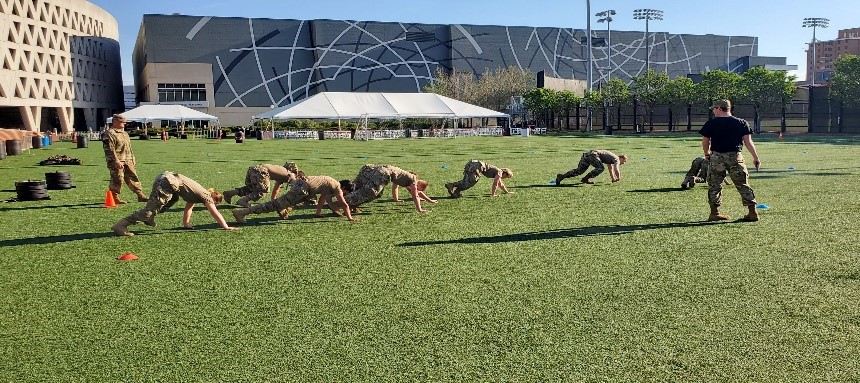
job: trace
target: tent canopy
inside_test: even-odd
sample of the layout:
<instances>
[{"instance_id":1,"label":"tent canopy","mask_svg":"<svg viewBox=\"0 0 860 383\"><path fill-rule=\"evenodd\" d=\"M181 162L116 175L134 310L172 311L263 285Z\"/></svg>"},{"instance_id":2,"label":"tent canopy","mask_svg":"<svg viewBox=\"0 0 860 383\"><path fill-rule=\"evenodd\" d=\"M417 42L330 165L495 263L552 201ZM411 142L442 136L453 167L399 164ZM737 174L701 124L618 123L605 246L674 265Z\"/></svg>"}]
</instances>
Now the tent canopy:
<instances>
[{"instance_id":1,"label":"tent canopy","mask_svg":"<svg viewBox=\"0 0 860 383\"><path fill-rule=\"evenodd\" d=\"M127 121L142 122L146 123L152 121L164 120L177 121L203 120L210 121L218 121L217 117L180 105L143 105L120 114L125 117ZM108 122L111 122L112 118L108 118Z\"/></svg>"},{"instance_id":2,"label":"tent canopy","mask_svg":"<svg viewBox=\"0 0 860 383\"><path fill-rule=\"evenodd\" d=\"M487 117L508 118L509 115L435 94L431 93L361 93L339 92L322 92L306 99L256 115L253 119L275 119L279 120L298 119L338 119L385 118L393 119L414 118L482 118Z\"/></svg>"}]
</instances>

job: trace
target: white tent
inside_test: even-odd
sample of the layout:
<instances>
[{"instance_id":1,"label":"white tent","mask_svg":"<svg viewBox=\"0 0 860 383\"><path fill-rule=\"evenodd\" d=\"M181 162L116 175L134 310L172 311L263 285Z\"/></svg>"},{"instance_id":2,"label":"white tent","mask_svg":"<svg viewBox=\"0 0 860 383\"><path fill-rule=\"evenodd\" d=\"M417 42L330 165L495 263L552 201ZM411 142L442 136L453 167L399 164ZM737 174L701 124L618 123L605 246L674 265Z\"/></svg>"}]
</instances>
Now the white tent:
<instances>
[{"instance_id":1,"label":"white tent","mask_svg":"<svg viewBox=\"0 0 860 383\"><path fill-rule=\"evenodd\" d=\"M323 92L298 102L271 110L253 117L255 119L273 119L277 120L300 119L365 119L369 118L382 119L426 118L508 118L509 115L435 94L431 93L360 93L338 92Z\"/></svg>"},{"instance_id":2,"label":"white tent","mask_svg":"<svg viewBox=\"0 0 860 383\"><path fill-rule=\"evenodd\" d=\"M143 105L120 114L125 117L127 121L141 122L146 123L154 121L164 120L185 122L195 120L218 121L218 117L194 110L181 105ZM111 120L109 117L108 121L110 124Z\"/></svg>"}]
</instances>

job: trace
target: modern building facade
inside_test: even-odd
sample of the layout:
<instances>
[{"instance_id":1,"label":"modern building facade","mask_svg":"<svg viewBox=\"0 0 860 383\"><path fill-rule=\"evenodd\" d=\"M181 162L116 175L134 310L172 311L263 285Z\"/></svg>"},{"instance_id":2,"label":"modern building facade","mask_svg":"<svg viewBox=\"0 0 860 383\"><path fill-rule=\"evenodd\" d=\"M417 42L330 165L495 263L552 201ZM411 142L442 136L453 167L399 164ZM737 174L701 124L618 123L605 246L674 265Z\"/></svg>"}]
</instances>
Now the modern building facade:
<instances>
[{"instance_id":1,"label":"modern building facade","mask_svg":"<svg viewBox=\"0 0 860 383\"><path fill-rule=\"evenodd\" d=\"M121 69L117 22L109 13L85 0L0 0L0 104L0 128L14 128L35 131L62 131L98 129L106 117L123 109Z\"/></svg>"},{"instance_id":2,"label":"modern building facade","mask_svg":"<svg viewBox=\"0 0 860 383\"><path fill-rule=\"evenodd\" d=\"M810 82L812 73L815 72L815 84L823 84L829 81L833 74L834 70L834 63L838 57L845 54L860 55L860 28L852 28L839 30L837 39L831 40L816 40L815 45L815 63L813 63L812 46L812 42L807 52L807 60L806 64L807 72L806 82Z\"/></svg>"},{"instance_id":3,"label":"modern building facade","mask_svg":"<svg viewBox=\"0 0 860 383\"><path fill-rule=\"evenodd\" d=\"M580 29L500 26L422 24L336 20L288 20L209 17L178 15L144 15L134 52L134 70L137 101L141 103L172 103L185 105L219 117L223 125L244 125L255 114L300 100L324 91L371 92L419 92L431 81L437 68L447 71L469 71L479 75L489 69L512 66L537 72L542 71L549 77L584 80L587 73L586 31ZM611 31L612 47L593 45L593 86L611 77L627 81L646 70L646 44L650 45L650 67L674 77L727 68L738 58L757 55L757 37L742 36L692 35L652 32L647 36L642 32ZM593 30L592 35L597 41L606 36L607 31Z\"/></svg>"}]
</instances>

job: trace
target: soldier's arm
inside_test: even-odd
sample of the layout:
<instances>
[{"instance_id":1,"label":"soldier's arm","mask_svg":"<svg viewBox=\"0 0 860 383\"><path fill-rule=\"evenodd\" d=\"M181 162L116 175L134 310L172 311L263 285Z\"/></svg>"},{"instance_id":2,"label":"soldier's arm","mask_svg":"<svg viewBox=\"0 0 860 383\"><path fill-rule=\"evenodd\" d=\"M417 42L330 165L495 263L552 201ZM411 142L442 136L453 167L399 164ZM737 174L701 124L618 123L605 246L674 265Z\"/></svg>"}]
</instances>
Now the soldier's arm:
<instances>
[{"instance_id":1,"label":"soldier's arm","mask_svg":"<svg viewBox=\"0 0 860 383\"><path fill-rule=\"evenodd\" d=\"M411 195L415 206L417 211L423 213L430 212L430 210L423 209L421 206L420 198L418 196L417 185L413 183L413 184L407 187L407 188Z\"/></svg>"},{"instance_id":2,"label":"soldier's arm","mask_svg":"<svg viewBox=\"0 0 860 383\"><path fill-rule=\"evenodd\" d=\"M743 141L744 145L753 157L754 165L757 171L760 169L761 163L754 143L752 139L751 135L747 134L748 135L743 136Z\"/></svg>"},{"instance_id":3,"label":"soldier's arm","mask_svg":"<svg viewBox=\"0 0 860 383\"><path fill-rule=\"evenodd\" d=\"M401 202L401 200L399 198L398 191L399 187L397 184L393 184L392 191L392 197L395 202Z\"/></svg>"},{"instance_id":4,"label":"soldier's arm","mask_svg":"<svg viewBox=\"0 0 860 383\"><path fill-rule=\"evenodd\" d=\"M277 181L274 185L271 194L271 200L275 200L279 194L281 187L283 183L282 181Z\"/></svg>"},{"instance_id":5,"label":"soldier's arm","mask_svg":"<svg viewBox=\"0 0 860 383\"><path fill-rule=\"evenodd\" d=\"M214 203L205 203L205 205L210 214L216 221L224 230L233 231L237 230L237 228L229 226L226 221L218 210ZM193 207L194 203L190 203L186 205L186 211L187 217L184 223L185 225L189 225L190 219L191 211Z\"/></svg>"}]
</instances>

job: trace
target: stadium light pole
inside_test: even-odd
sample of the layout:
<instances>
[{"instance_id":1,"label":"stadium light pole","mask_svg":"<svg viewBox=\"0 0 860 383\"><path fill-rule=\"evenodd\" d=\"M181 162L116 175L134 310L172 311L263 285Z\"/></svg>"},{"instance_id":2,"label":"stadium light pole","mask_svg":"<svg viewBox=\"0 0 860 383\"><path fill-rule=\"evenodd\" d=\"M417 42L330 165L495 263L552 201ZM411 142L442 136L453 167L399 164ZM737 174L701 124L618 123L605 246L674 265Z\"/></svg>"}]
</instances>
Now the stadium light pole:
<instances>
[{"instance_id":1,"label":"stadium light pole","mask_svg":"<svg viewBox=\"0 0 860 383\"><path fill-rule=\"evenodd\" d=\"M812 46L812 61L810 81L810 85L813 86L815 85L815 77L816 55L816 28L819 27L824 28L828 28L830 20L826 18L804 18L802 26L805 27L811 27L813 30L813 35L811 44Z\"/></svg>"},{"instance_id":2,"label":"stadium light pole","mask_svg":"<svg viewBox=\"0 0 860 383\"><path fill-rule=\"evenodd\" d=\"M611 76L611 37L610 24L613 20L612 16L616 14L616 10L607 10L600 12L594 15L601 18L596 21L599 23L605 22L607 26L607 68L608 72L607 77L607 83Z\"/></svg>"},{"instance_id":3,"label":"stadium light pole","mask_svg":"<svg viewBox=\"0 0 860 383\"><path fill-rule=\"evenodd\" d=\"M646 28L645 34L646 42L646 73L650 68L650 53L649 20L663 20L663 11L655 9L635 9L633 18L639 20L645 20Z\"/></svg>"},{"instance_id":4,"label":"stadium light pole","mask_svg":"<svg viewBox=\"0 0 860 383\"><path fill-rule=\"evenodd\" d=\"M587 88L589 91L592 90L592 64L593 58L592 54L591 25L591 1L587 0L586 3L587 11L586 9L587 21L587 35L586 39L587 49Z\"/></svg>"}]
</instances>

